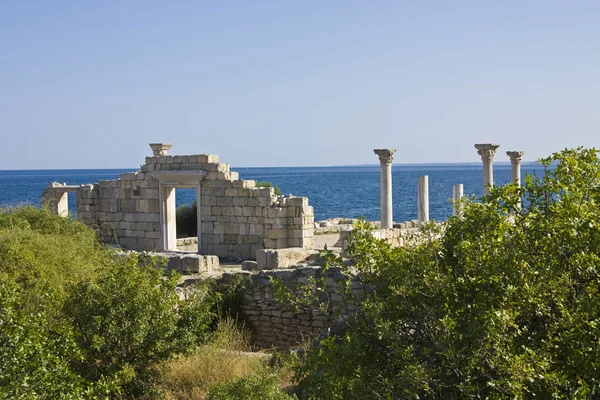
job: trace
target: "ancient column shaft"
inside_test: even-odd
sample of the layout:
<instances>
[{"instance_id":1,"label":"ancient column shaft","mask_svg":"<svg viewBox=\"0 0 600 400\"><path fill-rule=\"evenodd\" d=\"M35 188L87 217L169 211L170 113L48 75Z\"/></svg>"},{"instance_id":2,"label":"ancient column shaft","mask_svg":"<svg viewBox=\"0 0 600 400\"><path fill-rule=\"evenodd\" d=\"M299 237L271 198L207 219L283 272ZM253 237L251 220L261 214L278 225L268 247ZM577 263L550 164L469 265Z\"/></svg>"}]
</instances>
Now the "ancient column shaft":
<instances>
[{"instance_id":1,"label":"ancient column shaft","mask_svg":"<svg viewBox=\"0 0 600 400\"><path fill-rule=\"evenodd\" d=\"M476 144L475 147L478 151L478 153L481 157L483 164L483 196L489 196L491 187L493 186L493 159L495 152L499 145L493 144Z\"/></svg>"},{"instance_id":2,"label":"ancient column shaft","mask_svg":"<svg viewBox=\"0 0 600 400\"><path fill-rule=\"evenodd\" d=\"M429 221L429 205L428 182L428 176L427 175L423 176L420 176L418 180L418 224L420 229L422 224Z\"/></svg>"},{"instance_id":3,"label":"ancient column shaft","mask_svg":"<svg viewBox=\"0 0 600 400\"><path fill-rule=\"evenodd\" d=\"M522 157L524 153L523 151L507 151L506 154L510 157L511 165L511 181L516 182L519 187L521 186L521 163Z\"/></svg>"},{"instance_id":4,"label":"ancient column shaft","mask_svg":"<svg viewBox=\"0 0 600 400\"><path fill-rule=\"evenodd\" d=\"M380 190L381 198L381 229L393 228L392 194L392 164L393 156L396 150L394 149L374 149L374 153L379 156L380 164L380 178L381 186Z\"/></svg>"},{"instance_id":5,"label":"ancient column shaft","mask_svg":"<svg viewBox=\"0 0 600 400\"><path fill-rule=\"evenodd\" d=\"M455 216L461 213L460 205L458 203L463 196L463 184L455 184L453 187L453 198L454 202L453 207L453 215Z\"/></svg>"}]
</instances>

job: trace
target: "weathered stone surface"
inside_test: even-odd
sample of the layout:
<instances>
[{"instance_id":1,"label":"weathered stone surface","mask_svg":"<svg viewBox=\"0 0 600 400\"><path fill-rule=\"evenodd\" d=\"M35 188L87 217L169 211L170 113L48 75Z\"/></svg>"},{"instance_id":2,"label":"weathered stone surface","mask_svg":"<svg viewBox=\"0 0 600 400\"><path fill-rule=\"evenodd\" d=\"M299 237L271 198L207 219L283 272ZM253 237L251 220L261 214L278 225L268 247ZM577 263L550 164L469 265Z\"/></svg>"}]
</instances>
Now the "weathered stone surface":
<instances>
[{"instance_id":1,"label":"weathered stone surface","mask_svg":"<svg viewBox=\"0 0 600 400\"><path fill-rule=\"evenodd\" d=\"M289 267L305 261L313 254L317 254L318 252L298 247L295 248L269 249L258 250L256 256L258 266L258 270L268 270L279 269Z\"/></svg>"},{"instance_id":2,"label":"weathered stone surface","mask_svg":"<svg viewBox=\"0 0 600 400\"><path fill-rule=\"evenodd\" d=\"M256 261L255 261L245 260L247 261L243 261L241 265L242 270L249 271L254 271L258 270L258 266Z\"/></svg>"},{"instance_id":3,"label":"weathered stone surface","mask_svg":"<svg viewBox=\"0 0 600 400\"><path fill-rule=\"evenodd\" d=\"M268 248L298 247L312 250L314 230L314 209L308 205L308 199L301 197L276 197L272 188L255 188L255 181L239 180L237 174L230 171L229 164L219 163L217 155L167 155L170 144L152 143L153 157L145 157L145 164L136 172L122 174L117 181L101 181L93 185L72 186L56 183L45 189L42 198L56 213L67 215L66 190L75 192L78 219L88 226L100 229L100 235L104 241L137 251L176 251L178 246L175 229L175 204L174 187L196 187L200 220L200 253L217 255L224 258L237 259L255 258L258 250ZM196 261L189 260L184 268L196 270Z\"/></svg>"}]
</instances>

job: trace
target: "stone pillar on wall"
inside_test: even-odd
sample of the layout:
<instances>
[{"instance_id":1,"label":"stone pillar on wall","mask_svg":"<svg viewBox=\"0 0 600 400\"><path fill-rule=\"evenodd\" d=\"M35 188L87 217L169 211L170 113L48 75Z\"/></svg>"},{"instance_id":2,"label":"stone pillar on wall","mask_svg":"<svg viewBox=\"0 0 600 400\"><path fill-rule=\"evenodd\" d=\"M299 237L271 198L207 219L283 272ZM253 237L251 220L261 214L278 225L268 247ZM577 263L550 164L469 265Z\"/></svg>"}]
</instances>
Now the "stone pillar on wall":
<instances>
[{"instance_id":1,"label":"stone pillar on wall","mask_svg":"<svg viewBox=\"0 0 600 400\"><path fill-rule=\"evenodd\" d=\"M172 146L172 144L162 143L152 143L148 145L152 148L153 154L154 157L161 156L166 156L168 151Z\"/></svg>"},{"instance_id":2,"label":"stone pillar on wall","mask_svg":"<svg viewBox=\"0 0 600 400\"><path fill-rule=\"evenodd\" d=\"M524 153L523 151L507 151L506 154L510 157L511 165L511 181L516 182L519 187L521 186L521 165L522 157Z\"/></svg>"},{"instance_id":3,"label":"stone pillar on wall","mask_svg":"<svg viewBox=\"0 0 600 400\"><path fill-rule=\"evenodd\" d=\"M374 153L379 156L380 164L380 181L381 189L380 187L381 199L381 228L384 229L393 227L392 197L392 171L391 171L393 156L396 150L397 149L374 149Z\"/></svg>"},{"instance_id":4,"label":"stone pillar on wall","mask_svg":"<svg viewBox=\"0 0 600 400\"><path fill-rule=\"evenodd\" d=\"M475 144L475 147L478 151L478 153L481 157L483 164L483 196L489 196L491 187L492 187L494 182L493 177L493 159L495 152L499 145L495 144Z\"/></svg>"}]
</instances>

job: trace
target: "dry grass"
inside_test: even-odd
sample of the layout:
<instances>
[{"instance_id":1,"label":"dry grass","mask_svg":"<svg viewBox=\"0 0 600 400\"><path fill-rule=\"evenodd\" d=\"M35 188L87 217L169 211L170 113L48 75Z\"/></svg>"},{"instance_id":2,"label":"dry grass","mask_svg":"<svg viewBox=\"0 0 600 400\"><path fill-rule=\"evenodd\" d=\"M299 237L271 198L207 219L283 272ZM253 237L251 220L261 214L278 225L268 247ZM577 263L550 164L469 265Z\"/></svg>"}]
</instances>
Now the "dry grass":
<instances>
[{"instance_id":1,"label":"dry grass","mask_svg":"<svg viewBox=\"0 0 600 400\"><path fill-rule=\"evenodd\" d=\"M159 366L159 371L162 383L162 387L165 391L165 400L200 400L205 398L211 386L224 381L232 381L244 375L251 374L266 367L262 358L243 353L250 350L250 334L239 327L234 320L229 318L221 321L211 342L199 348L194 354L179 357L175 359L164 363Z\"/></svg>"}]
</instances>

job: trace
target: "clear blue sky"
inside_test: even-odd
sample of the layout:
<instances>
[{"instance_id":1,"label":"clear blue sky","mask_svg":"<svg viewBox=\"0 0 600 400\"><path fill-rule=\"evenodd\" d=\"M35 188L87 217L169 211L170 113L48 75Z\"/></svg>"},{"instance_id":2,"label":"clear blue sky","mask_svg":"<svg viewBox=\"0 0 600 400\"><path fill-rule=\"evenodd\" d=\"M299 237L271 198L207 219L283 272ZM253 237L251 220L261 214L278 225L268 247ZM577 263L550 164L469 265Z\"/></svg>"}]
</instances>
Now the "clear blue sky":
<instances>
[{"instance_id":1,"label":"clear blue sky","mask_svg":"<svg viewBox=\"0 0 600 400\"><path fill-rule=\"evenodd\" d=\"M254 0L234 1L98 1L0 1L0 133L2 141L1 169L137 167L150 152L148 142L173 142L172 154L213 153L234 166L336 165L378 163L372 148L397 148L395 163L479 161L473 144L492 141L501 144L496 161L508 161L505 150L525 150L525 159L532 160L557 150L580 145L600 147L600 1L501 0L479 1L347 1Z\"/></svg>"}]
</instances>

